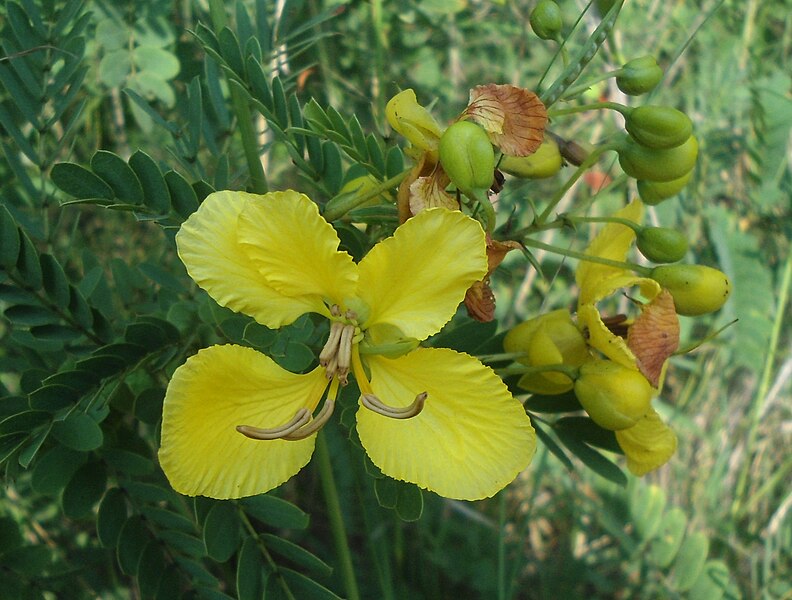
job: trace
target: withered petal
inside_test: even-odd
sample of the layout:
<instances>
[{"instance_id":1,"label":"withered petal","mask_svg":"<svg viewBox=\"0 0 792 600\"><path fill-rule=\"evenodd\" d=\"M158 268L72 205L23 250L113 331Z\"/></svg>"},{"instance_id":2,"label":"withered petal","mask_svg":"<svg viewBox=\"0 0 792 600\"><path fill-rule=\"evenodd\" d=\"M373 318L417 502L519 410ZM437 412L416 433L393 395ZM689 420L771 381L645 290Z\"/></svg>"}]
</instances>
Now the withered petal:
<instances>
[{"instance_id":1,"label":"withered petal","mask_svg":"<svg viewBox=\"0 0 792 600\"><path fill-rule=\"evenodd\" d=\"M653 387L658 388L664 363L678 349L680 332L679 321L675 309L673 298L668 290L663 289L651 302L642 306L641 313L629 328L627 339L627 345L636 357L636 363L639 369Z\"/></svg>"}]
</instances>

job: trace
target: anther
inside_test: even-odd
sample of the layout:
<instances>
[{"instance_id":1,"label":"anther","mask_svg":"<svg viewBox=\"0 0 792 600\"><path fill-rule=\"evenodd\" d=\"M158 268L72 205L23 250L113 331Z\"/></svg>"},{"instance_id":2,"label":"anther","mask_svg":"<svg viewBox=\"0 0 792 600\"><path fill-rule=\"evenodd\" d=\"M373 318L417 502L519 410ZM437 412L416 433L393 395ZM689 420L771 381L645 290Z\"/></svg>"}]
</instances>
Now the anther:
<instances>
[{"instance_id":1,"label":"anther","mask_svg":"<svg viewBox=\"0 0 792 600\"><path fill-rule=\"evenodd\" d=\"M329 419L333 413L335 402L328 398L320 411L312 421L303 427L284 437L285 440L295 441L305 439L320 429Z\"/></svg>"},{"instance_id":2,"label":"anther","mask_svg":"<svg viewBox=\"0 0 792 600\"><path fill-rule=\"evenodd\" d=\"M332 322L330 332L328 339L319 356L320 365L326 367L337 352L342 335L345 329L344 323L339 322Z\"/></svg>"},{"instance_id":3,"label":"anther","mask_svg":"<svg viewBox=\"0 0 792 600\"><path fill-rule=\"evenodd\" d=\"M311 413L305 407L296 412L295 416L288 422L280 427L265 429L245 425L237 426L236 430L240 433L251 439L264 440L269 440L280 439L292 434L305 425L310 421Z\"/></svg>"},{"instance_id":4,"label":"anther","mask_svg":"<svg viewBox=\"0 0 792 600\"><path fill-rule=\"evenodd\" d=\"M399 408L390 406L384 403L375 394L363 394L361 400L364 406L370 410L386 417L397 419L409 419L419 414L422 410L428 396L428 392L422 392L416 396L415 400L408 406Z\"/></svg>"}]
</instances>

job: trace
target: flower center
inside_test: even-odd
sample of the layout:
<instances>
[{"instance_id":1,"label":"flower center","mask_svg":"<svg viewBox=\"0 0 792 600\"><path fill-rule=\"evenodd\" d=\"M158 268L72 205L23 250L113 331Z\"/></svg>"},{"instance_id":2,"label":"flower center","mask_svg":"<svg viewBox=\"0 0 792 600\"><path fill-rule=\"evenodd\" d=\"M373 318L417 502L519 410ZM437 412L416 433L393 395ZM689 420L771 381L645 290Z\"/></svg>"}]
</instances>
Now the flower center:
<instances>
[{"instance_id":1,"label":"flower center","mask_svg":"<svg viewBox=\"0 0 792 600\"><path fill-rule=\"evenodd\" d=\"M256 440L275 440L280 439L292 441L304 439L315 433L328 421L334 410L339 388L348 384L348 374L352 369L361 392L361 402L364 407L385 417L397 419L409 419L419 414L423 409L428 393L424 392L417 395L412 403L404 407L396 407L386 404L374 394L369 380L360 358L359 343L364 337L357 320L357 314L351 310L342 311L338 305L332 305L330 309L331 317L331 325L328 339L319 355L320 365L325 369L329 390L322 407L316 415L312 416L312 411L306 407L300 408L291 420L275 428L262 428L246 425L237 426L236 430L247 437ZM317 406L310 401L309 405Z\"/></svg>"}]
</instances>

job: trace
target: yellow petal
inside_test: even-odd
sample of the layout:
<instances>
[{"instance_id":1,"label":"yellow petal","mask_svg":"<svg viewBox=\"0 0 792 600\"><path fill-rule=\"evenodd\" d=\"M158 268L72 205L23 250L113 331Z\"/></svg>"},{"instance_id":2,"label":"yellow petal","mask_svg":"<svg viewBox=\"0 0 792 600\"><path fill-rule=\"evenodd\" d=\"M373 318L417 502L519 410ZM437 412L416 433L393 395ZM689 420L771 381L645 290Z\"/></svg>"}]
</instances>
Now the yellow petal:
<instances>
[{"instance_id":1,"label":"yellow petal","mask_svg":"<svg viewBox=\"0 0 792 600\"><path fill-rule=\"evenodd\" d=\"M270 441L251 440L235 430L236 426L247 425L262 428L274 428L289 422L303 406L313 411L327 384L323 368L301 375L293 374L281 368L268 357L252 349L233 345L204 348L175 371L165 397L159 458L161 466L175 490L186 495L201 495L221 499L236 498L263 493L276 487L294 475L309 461L314 448L314 435L299 441L274 440Z\"/></svg>"},{"instance_id":2,"label":"yellow petal","mask_svg":"<svg viewBox=\"0 0 792 600\"><path fill-rule=\"evenodd\" d=\"M627 467L634 475L641 476L662 466L673 456L677 447L677 438L675 434L660 418L656 411L652 410L634 426L628 429L615 432L617 441L624 452L627 459Z\"/></svg>"},{"instance_id":3,"label":"yellow petal","mask_svg":"<svg viewBox=\"0 0 792 600\"><path fill-rule=\"evenodd\" d=\"M369 314L363 328L374 328L378 325L390 325L400 329L404 336L422 340L438 331L453 315L471 285L485 276L487 269L484 233L479 223L457 211L436 208L423 211L399 227L393 236L377 244L359 263L359 298L369 307Z\"/></svg>"},{"instance_id":4,"label":"yellow petal","mask_svg":"<svg viewBox=\"0 0 792 600\"><path fill-rule=\"evenodd\" d=\"M239 215L246 203L261 197L243 192L223 191L210 194L182 226L176 237L178 253L192 279L219 304L252 317L262 324L274 329L289 324L302 314L315 310L315 304L305 299L292 299L275 290L268 284L237 239L237 229Z\"/></svg>"},{"instance_id":5,"label":"yellow petal","mask_svg":"<svg viewBox=\"0 0 792 600\"><path fill-rule=\"evenodd\" d=\"M326 300L341 305L344 299L354 295L358 272L349 254L338 251L339 239L333 227L319 215L317 206L306 196L291 190L267 194L247 203L239 216L239 240L270 286L284 295L298 299L305 297L313 299L316 312L325 312L321 301Z\"/></svg>"},{"instance_id":6,"label":"yellow petal","mask_svg":"<svg viewBox=\"0 0 792 600\"><path fill-rule=\"evenodd\" d=\"M425 151L436 151L438 147L441 129L430 113L418 103L415 93L411 88L401 92L390 99L386 106L386 117L391 126L415 146Z\"/></svg>"},{"instance_id":7,"label":"yellow petal","mask_svg":"<svg viewBox=\"0 0 792 600\"><path fill-rule=\"evenodd\" d=\"M624 261L635 239L635 233L629 226L616 223L607 223L595 237L585 251L586 254L617 261ZM576 281L580 290L580 303L588 303L591 291L601 280L614 275L624 273L624 269L585 261L580 261L576 271ZM636 222L640 222L643 212L643 204L637 199L627 206L613 214L612 216L621 218Z\"/></svg>"},{"instance_id":8,"label":"yellow petal","mask_svg":"<svg viewBox=\"0 0 792 600\"><path fill-rule=\"evenodd\" d=\"M387 418L360 406L357 415L357 428L361 442L372 461L388 476L415 484L449 498L472 500L492 496L515 478L530 462L535 450L535 433L521 404L513 398L497 375L473 357L447 349L420 348L395 360L372 355L368 360L374 393L384 402L396 407L408 406L418 394L425 391L428 395L422 412L411 419L399 420Z\"/></svg>"}]
</instances>

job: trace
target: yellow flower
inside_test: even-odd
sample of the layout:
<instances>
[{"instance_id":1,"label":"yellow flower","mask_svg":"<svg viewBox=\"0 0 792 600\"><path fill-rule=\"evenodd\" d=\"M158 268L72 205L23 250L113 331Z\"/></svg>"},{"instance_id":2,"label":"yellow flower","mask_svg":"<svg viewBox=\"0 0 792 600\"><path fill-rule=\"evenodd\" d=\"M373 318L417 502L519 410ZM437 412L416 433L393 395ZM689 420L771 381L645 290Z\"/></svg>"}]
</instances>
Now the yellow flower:
<instances>
[{"instance_id":1,"label":"yellow flower","mask_svg":"<svg viewBox=\"0 0 792 600\"><path fill-rule=\"evenodd\" d=\"M181 228L176 238L180 256L190 275L218 304L248 315L271 329L287 325L306 312L316 313L330 320L330 332L316 368L306 374L291 374L254 349L231 345L214 346L200 351L175 372L165 397L160 462L174 489L188 495L234 498L262 493L276 487L298 472L311 459L316 432L330 417L340 388L351 371L361 392L357 416L357 431L368 456L385 474L452 498L477 499L491 496L506 485L532 460L536 438L525 411L493 371L471 356L446 349L418 348L418 342L437 332L453 315L467 288L487 271L484 234L478 223L459 212L438 209L425 211L397 229L393 236L377 244L358 265L339 247L338 235L307 196L289 191L258 195L227 191L211 194Z\"/></svg>"},{"instance_id":2,"label":"yellow flower","mask_svg":"<svg viewBox=\"0 0 792 600\"><path fill-rule=\"evenodd\" d=\"M576 272L579 295L577 313L578 325L586 338L590 347L622 366L639 371L647 377L647 363L656 364L659 357L659 367L649 375L651 384L657 388L662 365L678 344L678 322L672 309L673 319L663 311L660 350L644 351L646 339L630 340L614 333L601 316L597 303L624 288L637 287L641 295L649 301L644 312L632 323L626 321L620 324L626 332L637 326L642 333L646 328L643 324L657 320L656 308L662 311L667 304L668 295L655 280L635 275L625 269L581 260ZM626 455L628 470L637 475L643 475L665 464L676 451L677 441L676 435L651 408L648 413L632 427L615 432L618 443ZM624 261L637 236L631 227L617 223L607 223L589 245L585 254L616 261ZM638 199L612 216L637 222L641 221L643 206Z\"/></svg>"}]
</instances>

